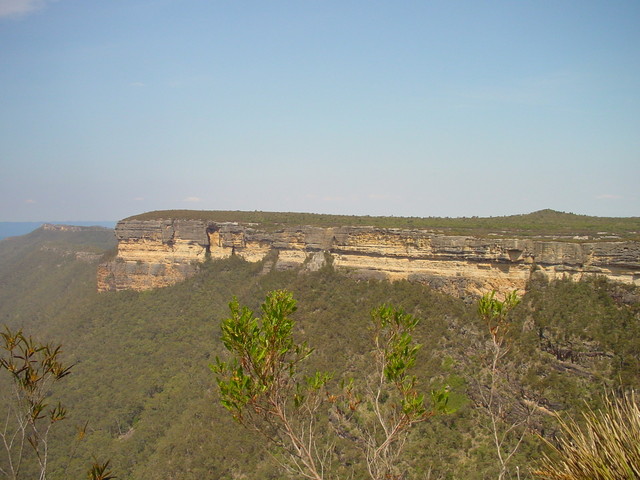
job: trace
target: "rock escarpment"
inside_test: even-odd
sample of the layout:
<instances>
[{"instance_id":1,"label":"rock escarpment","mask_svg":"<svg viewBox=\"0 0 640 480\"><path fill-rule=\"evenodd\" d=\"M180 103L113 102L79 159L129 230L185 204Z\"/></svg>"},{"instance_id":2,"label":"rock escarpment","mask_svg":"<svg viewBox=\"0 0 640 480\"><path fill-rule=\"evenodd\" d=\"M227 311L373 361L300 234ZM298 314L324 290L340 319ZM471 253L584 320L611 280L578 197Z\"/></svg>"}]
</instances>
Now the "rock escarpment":
<instances>
[{"instance_id":1,"label":"rock escarpment","mask_svg":"<svg viewBox=\"0 0 640 480\"><path fill-rule=\"evenodd\" d=\"M533 274L552 279L565 277L577 279L595 275L603 275L614 281L640 285L640 243L631 241L582 243L443 235L431 231L366 227L319 227L311 226L287 227L274 231L268 231L254 224L171 219L161 220L132 220L119 221L115 231L118 242L118 254L114 261L100 266L98 274L98 287L100 291L129 289L142 290L172 285L196 273L198 264L209 258L216 259L237 255L253 263L269 258L267 267L282 269L300 267L311 270L321 268L326 262L360 277L394 280L405 279L424 283L456 295L474 295L492 289L502 292L515 289L523 289Z\"/></svg>"}]
</instances>

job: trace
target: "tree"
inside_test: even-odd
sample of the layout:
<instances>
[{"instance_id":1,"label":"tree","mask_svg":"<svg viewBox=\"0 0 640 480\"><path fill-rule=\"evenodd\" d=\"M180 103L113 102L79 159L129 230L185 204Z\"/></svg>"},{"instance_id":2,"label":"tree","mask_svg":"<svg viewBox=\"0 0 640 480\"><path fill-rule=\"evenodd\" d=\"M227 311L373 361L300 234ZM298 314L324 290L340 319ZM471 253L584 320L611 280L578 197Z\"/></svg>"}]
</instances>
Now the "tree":
<instances>
[{"instance_id":1,"label":"tree","mask_svg":"<svg viewBox=\"0 0 640 480\"><path fill-rule=\"evenodd\" d=\"M4 357L0 357L0 368L11 374L13 402L9 406L4 426L0 434L7 458L8 466L0 469L0 473L13 480L19 477L27 444L32 448L38 463L40 480L46 479L48 459L48 439L51 428L57 423L65 419L67 411L60 403L51 407L47 403L51 387L69 374L72 366L65 366L60 360L61 347L48 344L41 344L26 336L20 331L14 333L6 328L1 334Z\"/></svg>"},{"instance_id":2,"label":"tree","mask_svg":"<svg viewBox=\"0 0 640 480\"><path fill-rule=\"evenodd\" d=\"M52 387L71 373L72 365L65 365L61 360L61 345L39 343L29 336L25 336L21 330L14 332L5 326L0 345L0 370L10 374L12 389L9 396L5 421L0 430L0 439L3 445L7 463L4 467L0 466L0 474L11 480L19 480L29 446L37 462L39 480L46 480L49 458L49 435L52 427L67 417L67 410L59 403L49 406ZM102 464L94 462L88 475L91 480L107 480L115 478L107 468L109 462ZM86 423L81 432L85 431Z\"/></svg>"},{"instance_id":3,"label":"tree","mask_svg":"<svg viewBox=\"0 0 640 480\"><path fill-rule=\"evenodd\" d=\"M490 356L488 371L488 393L481 388L482 405L489 416L491 424L491 433L500 468L498 476L499 480L505 479L508 469L508 464L521 445L527 431L527 426L533 411L527 407L524 417L519 417L509 399L510 386L508 380L502 372L500 364L509 351L509 347L506 343L507 336L512 326L509 315L512 309L519 304L520 300L516 291L506 294L503 300L496 299L495 290L482 296L479 301L477 310L480 317L485 323L489 334Z\"/></svg>"},{"instance_id":4,"label":"tree","mask_svg":"<svg viewBox=\"0 0 640 480\"><path fill-rule=\"evenodd\" d=\"M396 464L410 428L439 412L446 412L448 395L445 389L432 393L431 408L426 408L424 396L416 390L417 379L408 372L414 366L419 345L414 344L410 334L418 323L417 319L389 306L382 306L372 312L375 367L371 386L358 391L353 381L342 382L343 394L332 395L326 390L331 374L318 372L304 378L298 371L301 362L309 357L313 351L304 343L296 343L293 339L294 323L289 316L297 309L291 292L275 291L268 294L262 308L262 317L257 319L247 307L241 308L235 298L230 304L231 316L221 322L222 342L233 357L229 363L217 359L211 367L217 377L222 403L238 422L264 436L285 455L284 467L289 471L316 480L332 477L331 461L334 455L334 439L329 438L329 428L320 428L319 421L333 409L333 427L339 436L351 438L364 457L369 475L373 480L400 478L400 470ZM373 413L364 412L359 405L367 405Z\"/></svg>"},{"instance_id":5,"label":"tree","mask_svg":"<svg viewBox=\"0 0 640 480\"><path fill-rule=\"evenodd\" d=\"M287 470L315 480L324 478L330 453L330 446L322 446L319 441L318 422L325 384L331 376L318 372L306 378L298 373L299 364L313 352L305 343L298 344L292 339L294 323L290 316L296 309L296 303L291 293L279 289L268 294L262 306L262 317L258 318L246 307L240 307L236 298L229 304L231 316L221 322L222 343L233 356L232 362L224 362L216 357L216 364L211 366L217 378L222 404L240 424L261 434L285 455L281 464Z\"/></svg>"},{"instance_id":6,"label":"tree","mask_svg":"<svg viewBox=\"0 0 640 480\"><path fill-rule=\"evenodd\" d=\"M346 383L344 400L338 403L337 411L342 422L340 426L355 440L355 444L364 454L369 475L372 480L390 480L404 478L403 469L400 465L400 457L411 428L418 423L425 421L436 414L454 412L448 406L448 387L431 392L429 408L424 395L417 390L417 377L410 373L415 364L420 345L413 342L412 333L419 322L417 318L389 305L382 305L371 312L374 348L372 352L375 369L358 393L353 380Z\"/></svg>"}]
</instances>

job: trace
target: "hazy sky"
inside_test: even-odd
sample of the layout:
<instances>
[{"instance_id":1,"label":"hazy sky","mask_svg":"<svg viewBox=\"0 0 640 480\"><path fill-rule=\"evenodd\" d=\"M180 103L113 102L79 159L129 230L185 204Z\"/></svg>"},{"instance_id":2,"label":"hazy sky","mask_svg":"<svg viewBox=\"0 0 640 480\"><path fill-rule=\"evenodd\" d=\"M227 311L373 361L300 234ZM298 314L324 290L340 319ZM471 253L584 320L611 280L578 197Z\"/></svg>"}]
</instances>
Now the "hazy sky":
<instances>
[{"instance_id":1,"label":"hazy sky","mask_svg":"<svg viewBox=\"0 0 640 480\"><path fill-rule=\"evenodd\" d=\"M525 213L545 208L598 216L640 216L640 1L538 0L489 1L317 0L0 0L0 221L57 220L114 220L153 209L257 210L404 216L489 216Z\"/></svg>"}]
</instances>

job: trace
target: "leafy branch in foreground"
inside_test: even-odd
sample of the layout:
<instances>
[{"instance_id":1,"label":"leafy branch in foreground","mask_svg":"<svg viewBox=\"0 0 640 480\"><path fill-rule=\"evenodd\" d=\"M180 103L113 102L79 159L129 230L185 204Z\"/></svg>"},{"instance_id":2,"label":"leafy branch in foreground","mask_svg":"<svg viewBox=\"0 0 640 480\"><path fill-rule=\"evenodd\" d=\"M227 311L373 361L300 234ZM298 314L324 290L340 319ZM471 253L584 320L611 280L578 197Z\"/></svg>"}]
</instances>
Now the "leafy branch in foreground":
<instances>
[{"instance_id":1,"label":"leafy branch in foreground","mask_svg":"<svg viewBox=\"0 0 640 480\"><path fill-rule=\"evenodd\" d=\"M330 445L321 446L319 440L318 419L323 399L323 389L330 376L320 372L303 379L298 372L299 364L311 354L312 350L305 343L297 344L292 338L294 323L290 316L296 309L296 303L291 293L280 290L269 293L262 307L262 317L257 319L247 307L240 308L236 298L229 304L231 316L221 322L222 342L233 356L232 362L224 362L217 358L211 368L216 375L223 405L241 425L261 433L286 456L281 463L288 471L316 480L324 478L329 458Z\"/></svg>"},{"instance_id":2,"label":"leafy branch in foreground","mask_svg":"<svg viewBox=\"0 0 640 480\"><path fill-rule=\"evenodd\" d=\"M371 311L374 348L373 352L375 370L364 386L362 393L357 393L353 380L344 385L345 396L337 405L337 411L340 421L339 428L345 430L365 456L369 476L373 480L405 478L400 462L400 456L411 428L416 424L425 421L437 413L450 413L454 411L447 406L449 396L447 387L432 392L428 407L424 395L417 390L417 377L409 372L415 365L420 345L414 343L411 335L418 323L417 318L391 306L383 305Z\"/></svg>"},{"instance_id":3,"label":"leafy branch in foreground","mask_svg":"<svg viewBox=\"0 0 640 480\"><path fill-rule=\"evenodd\" d=\"M62 351L60 345L44 344L24 335L22 331L12 332L7 326L0 334L0 371L6 371L11 377L12 391L8 400L6 416L4 424L0 429L0 439L5 450L6 465L0 465L0 475L12 480L22 478L21 473L29 445L37 461L39 480L46 480L49 460L49 436L52 426L67 418L67 409L59 402L50 406L48 402L53 385L70 374L73 365L65 365L60 358ZM115 478L107 468L109 461L104 464L94 462L88 474L91 480L109 480ZM79 440L84 437L87 423L79 431Z\"/></svg>"},{"instance_id":4,"label":"leafy branch in foreground","mask_svg":"<svg viewBox=\"0 0 640 480\"><path fill-rule=\"evenodd\" d=\"M0 468L0 473L12 480L19 478L27 444L32 448L38 463L40 480L46 479L48 459L48 436L53 425L66 418L67 410L59 403L50 407L47 401L52 385L61 380L69 374L72 366L66 366L60 361L61 347L48 344L41 344L26 336L20 331L13 333L7 327L0 335L3 341L0 345L3 354L0 358L0 369L9 373L11 377L13 402L9 405L4 425L0 431L0 435L6 455L8 466Z\"/></svg>"},{"instance_id":5,"label":"leafy branch in foreground","mask_svg":"<svg viewBox=\"0 0 640 480\"><path fill-rule=\"evenodd\" d=\"M285 291L275 291L268 294L262 309L262 317L257 319L249 309L240 307L236 299L229 304L231 315L221 323L223 344L234 358L228 363L217 358L211 368L216 375L223 405L238 422L264 436L286 456L281 464L290 473L316 480L336 476L330 465L336 449L327 428L318 424L322 414L333 408L332 428L339 437L350 439L363 454L369 477L375 480L403 478L402 468L397 463L411 427L438 413L449 413L447 388L433 392L429 401L416 388L417 378L408 372L414 367L419 346L413 342L411 334L418 322L416 318L390 306L382 306L372 312L375 370L362 392L357 392L353 381L342 382L343 395L332 395L325 389L331 375L317 372L302 379L297 368L313 351L304 343L295 343L292 336L294 324L290 317L297 307L292 294Z\"/></svg>"},{"instance_id":6,"label":"leafy branch in foreground","mask_svg":"<svg viewBox=\"0 0 640 480\"><path fill-rule=\"evenodd\" d=\"M640 478L640 408L634 392L616 398L606 396L603 409L595 412L590 408L582 414L584 422L582 426L574 419L565 420L556 414L563 435L556 445L546 440L552 451L552 456L545 455L538 469L533 472L536 477L545 480L632 480Z\"/></svg>"},{"instance_id":7,"label":"leafy branch in foreground","mask_svg":"<svg viewBox=\"0 0 640 480\"><path fill-rule=\"evenodd\" d=\"M512 326L509 316L510 311L519 304L520 298L515 291L506 294L503 300L499 300L493 291L482 296L478 303L477 311L480 318L485 322L490 338L489 345L490 357L488 369L488 393L481 387L482 406L489 416L491 424L491 433L500 468L497 480L502 480L507 475L509 463L519 448L524 438L534 409L527 407L523 417L519 417L515 412L516 408L510 404L509 393L510 385L501 368L501 363L509 351L509 347L506 343L507 336Z\"/></svg>"}]
</instances>

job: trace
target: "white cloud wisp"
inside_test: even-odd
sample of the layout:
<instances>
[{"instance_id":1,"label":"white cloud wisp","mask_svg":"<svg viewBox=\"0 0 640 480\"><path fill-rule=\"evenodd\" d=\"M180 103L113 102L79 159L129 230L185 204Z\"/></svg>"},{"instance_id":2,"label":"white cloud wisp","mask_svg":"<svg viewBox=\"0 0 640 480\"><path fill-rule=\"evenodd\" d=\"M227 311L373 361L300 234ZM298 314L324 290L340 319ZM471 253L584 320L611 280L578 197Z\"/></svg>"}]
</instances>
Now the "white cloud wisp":
<instances>
[{"instance_id":1,"label":"white cloud wisp","mask_svg":"<svg viewBox=\"0 0 640 480\"><path fill-rule=\"evenodd\" d=\"M0 0L0 18L7 17L19 17L36 11L44 8L46 4L46 0Z\"/></svg>"}]
</instances>

